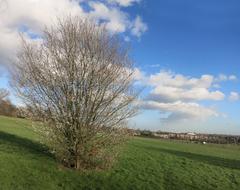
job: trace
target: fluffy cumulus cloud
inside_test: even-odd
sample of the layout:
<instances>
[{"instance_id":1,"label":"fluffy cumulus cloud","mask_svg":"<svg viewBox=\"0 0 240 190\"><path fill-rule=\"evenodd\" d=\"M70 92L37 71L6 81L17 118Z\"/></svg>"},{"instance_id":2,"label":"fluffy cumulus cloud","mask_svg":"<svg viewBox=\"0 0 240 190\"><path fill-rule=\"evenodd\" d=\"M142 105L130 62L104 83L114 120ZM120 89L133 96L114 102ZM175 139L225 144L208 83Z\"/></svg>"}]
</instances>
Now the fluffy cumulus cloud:
<instances>
[{"instance_id":1,"label":"fluffy cumulus cloud","mask_svg":"<svg viewBox=\"0 0 240 190\"><path fill-rule=\"evenodd\" d=\"M46 24L48 27L55 18L56 20L56 16L62 14L67 14L67 9L74 15L83 15L83 9L79 6L77 1L58 0L58 2L47 0L0 0L0 59L0 63L4 62L14 55L16 51L19 40L19 32L23 32L31 39L32 34L39 34L41 30Z\"/></svg>"},{"instance_id":2,"label":"fluffy cumulus cloud","mask_svg":"<svg viewBox=\"0 0 240 190\"><path fill-rule=\"evenodd\" d=\"M59 1L51 0L0 0L0 64L7 61L11 57L14 55L17 49L19 41L19 32L23 32L31 40L36 39L41 33L44 26L50 26L59 17L63 17L69 15L91 18L97 22L106 24L106 26L111 32L118 33L124 33L129 36L131 35L139 38L146 30L147 27L140 16L130 17L130 15L122 9L122 7L131 6L140 1L136 0L88 0L90 1L82 0L57 0Z\"/></svg>"},{"instance_id":3,"label":"fluffy cumulus cloud","mask_svg":"<svg viewBox=\"0 0 240 190\"><path fill-rule=\"evenodd\" d=\"M141 108L151 110L157 110L161 113L167 114L169 117L162 119L166 122L174 122L194 120L205 120L211 117L216 117L222 115L217 112L213 107L204 106L203 101L209 100L212 101L219 101L224 100L225 94L219 90L214 90L215 86L220 86L221 81L232 80L236 80L235 77L219 75L220 76L215 77L211 75L203 75L198 78L186 76L179 74L174 73L170 71L161 71L155 74L147 75L138 70L135 70L136 80L140 80L142 85L143 85L148 89L146 94L147 94L145 99L138 102Z\"/></svg>"},{"instance_id":4,"label":"fluffy cumulus cloud","mask_svg":"<svg viewBox=\"0 0 240 190\"><path fill-rule=\"evenodd\" d=\"M150 76L147 82L151 86L153 86L153 90L150 93L149 99L150 98L151 98L158 101L166 101L170 102L179 100L186 101L212 100L221 100L224 98L224 94L222 92L218 91L212 91L209 89L213 86L214 77L210 75L203 75L199 78L192 78L177 74L176 74L169 72L162 71L162 72Z\"/></svg>"},{"instance_id":5,"label":"fluffy cumulus cloud","mask_svg":"<svg viewBox=\"0 0 240 190\"><path fill-rule=\"evenodd\" d=\"M188 103L180 101L170 102L169 103L153 101L142 101L141 104L142 108L145 109L155 110L159 110L160 112L169 113L168 117L164 119L166 122L170 122L172 123L174 122L191 120L195 119L199 120L204 120L209 117L212 116L218 116L219 114L213 109L202 106L197 103L189 102Z\"/></svg>"},{"instance_id":6,"label":"fluffy cumulus cloud","mask_svg":"<svg viewBox=\"0 0 240 190\"><path fill-rule=\"evenodd\" d=\"M106 22L106 26L110 31L117 32L122 32L126 31L128 25L130 21L127 18L127 14L123 12L120 11L117 7L111 8L108 7L108 6L101 2L90 2L89 4L92 9L89 14L92 17L96 20L100 21L104 20L108 22Z\"/></svg>"}]
</instances>

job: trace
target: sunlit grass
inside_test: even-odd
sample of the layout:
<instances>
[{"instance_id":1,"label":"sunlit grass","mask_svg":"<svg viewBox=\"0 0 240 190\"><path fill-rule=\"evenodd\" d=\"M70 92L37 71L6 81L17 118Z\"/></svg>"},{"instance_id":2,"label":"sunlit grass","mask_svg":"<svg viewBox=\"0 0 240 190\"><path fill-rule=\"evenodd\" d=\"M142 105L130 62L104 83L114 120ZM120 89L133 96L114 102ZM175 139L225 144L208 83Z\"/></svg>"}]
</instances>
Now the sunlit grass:
<instances>
[{"instance_id":1,"label":"sunlit grass","mask_svg":"<svg viewBox=\"0 0 240 190\"><path fill-rule=\"evenodd\" d=\"M175 141L157 140L151 139L135 138L127 143L119 159L119 161L112 170L101 172L90 172L83 174L79 172L63 168L57 163L52 155L47 152L45 147L38 143L38 139L37 134L33 132L30 121L4 117L0 117L0 189L35 189L99 189L164 189L169 190L174 189L179 190L184 189L221 189L225 190L240 189L240 147L233 145L211 145L191 144Z\"/></svg>"}]
</instances>

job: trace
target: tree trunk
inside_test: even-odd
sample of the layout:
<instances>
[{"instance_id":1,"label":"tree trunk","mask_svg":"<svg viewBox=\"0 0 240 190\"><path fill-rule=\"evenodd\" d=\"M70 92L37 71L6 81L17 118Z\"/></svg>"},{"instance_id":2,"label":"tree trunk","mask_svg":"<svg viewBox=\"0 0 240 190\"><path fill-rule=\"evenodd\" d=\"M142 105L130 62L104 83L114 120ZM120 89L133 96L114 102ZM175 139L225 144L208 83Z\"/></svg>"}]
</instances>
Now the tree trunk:
<instances>
[{"instance_id":1,"label":"tree trunk","mask_svg":"<svg viewBox=\"0 0 240 190\"><path fill-rule=\"evenodd\" d=\"M76 165L75 166L77 170L81 170L80 169L81 164L79 163L81 163L80 158L79 156L76 156Z\"/></svg>"}]
</instances>

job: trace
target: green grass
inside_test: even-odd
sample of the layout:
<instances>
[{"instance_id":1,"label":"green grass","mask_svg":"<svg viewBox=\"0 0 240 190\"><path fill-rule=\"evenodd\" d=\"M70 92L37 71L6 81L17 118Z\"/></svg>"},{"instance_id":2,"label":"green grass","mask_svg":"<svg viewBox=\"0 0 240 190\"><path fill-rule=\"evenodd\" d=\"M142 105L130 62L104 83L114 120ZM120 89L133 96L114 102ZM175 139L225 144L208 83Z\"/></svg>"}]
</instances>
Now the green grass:
<instances>
[{"instance_id":1,"label":"green grass","mask_svg":"<svg viewBox=\"0 0 240 190\"><path fill-rule=\"evenodd\" d=\"M183 142L137 138L128 142L122 153L118 163L110 171L100 172L91 172L83 174L60 167L53 157L48 153L44 147L39 144L37 136L31 129L31 122L24 120L4 117L0 117L0 189L6 190L31 189L55 190L62 189L163 189L170 190L205 189L240 190L240 146L228 145L214 145L188 144Z\"/></svg>"}]
</instances>

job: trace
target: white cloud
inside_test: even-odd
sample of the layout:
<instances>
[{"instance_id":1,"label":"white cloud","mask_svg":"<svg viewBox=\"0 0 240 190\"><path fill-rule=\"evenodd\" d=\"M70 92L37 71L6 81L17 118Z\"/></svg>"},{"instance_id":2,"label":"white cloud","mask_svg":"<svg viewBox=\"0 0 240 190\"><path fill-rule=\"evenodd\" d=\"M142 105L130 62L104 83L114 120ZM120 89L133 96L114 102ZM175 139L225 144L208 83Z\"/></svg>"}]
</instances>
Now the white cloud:
<instances>
[{"instance_id":1,"label":"white cloud","mask_svg":"<svg viewBox=\"0 0 240 190\"><path fill-rule=\"evenodd\" d=\"M161 71L155 74L148 75L138 70L136 77L147 89L144 93L146 95L145 99L140 101L139 104L142 109L158 110L159 112L164 114L164 118L161 118L161 120L168 123L171 122L187 121L198 120L205 120L210 117L222 116L222 114L219 114L216 110L206 106L201 105L203 100L219 101L224 99L225 97L224 93L218 90L211 90L216 86L215 79L218 78L211 75L203 75L199 78L186 76L180 74L176 74L170 71Z\"/></svg>"},{"instance_id":2,"label":"white cloud","mask_svg":"<svg viewBox=\"0 0 240 190\"><path fill-rule=\"evenodd\" d=\"M145 98L136 103L143 109L160 111L158 112L162 122L173 125L177 125L182 121L190 123L200 121L206 120L211 117L225 117L224 113L219 113L216 108L210 105L208 106L204 105L204 101L208 100L208 104L210 103L209 101L220 101L225 99L225 94L220 91L221 86L219 85L223 82L237 80L237 77L234 75L227 75L221 74L216 76L205 74L199 77L192 77L174 73L174 72L162 70L160 72L153 74L147 74L138 69L135 69L136 75L135 79L139 80L139 84L142 84L145 88L144 94ZM232 101L240 100L240 94L232 91L228 99Z\"/></svg>"},{"instance_id":3,"label":"white cloud","mask_svg":"<svg viewBox=\"0 0 240 190\"><path fill-rule=\"evenodd\" d=\"M227 76L223 74L219 74L219 76L215 78L216 83L217 82L226 81L228 80L228 77Z\"/></svg>"},{"instance_id":4,"label":"white cloud","mask_svg":"<svg viewBox=\"0 0 240 190\"><path fill-rule=\"evenodd\" d=\"M180 101L173 102L169 103L162 103L154 101L145 101L140 103L140 105L143 109L158 110L161 112L165 112L170 113L170 114L166 120L165 118L165 121L170 122L175 122L187 120L205 120L210 117L217 117L219 114L214 110L213 109L202 106L196 103L187 103Z\"/></svg>"},{"instance_id":5,"label":"white cloud","mask_svg":"<svg viewBox=\"0 0 240 190\"><path fill-rule=\"evenodd\" d=\"M234 81L238 79L237 78L235 75L230 75L229 77L229 81L230 80Z\"/></svg>"},{"instance_id":6,"label":"white cloud","mask_svg":"<svg viewBox=\"0 0 240 190\"><path fill-rule=\"evenodd\" d=\"M214 91L212 92L205 88L194 88L188 89L171 87L167 86L157 86L150 94L150 98L154 100L161 101L171 101L169 102L180 100L187 101L191 101L210 100L223 100L225 96L224 95L222 92L218 91Z\"/></svg>"},{"instance_id":7,"label":"white cloud","mask_svg":"<svg viewBox=\"0 0 240 190\"><path fill-rule=\"evenodd\" d=\"M215 82L230 81L238 80L236 79L238 78L234 75L230 75L228 76L224 74L219 74L218 77L215 78Z\"/></svg>"},{"instance_id":8,"label":"white cloud","mask_svg":"<svg viewBox=\"0 0 240 190\"><path fill-rule=\"evenodd\" d=\"M26 34L30 31L35 34L39 34L41 30L45 25L48 26L57 19L57 16L62 15L62 16L66 15L70 13L73 15L83 16L84 13L82 9L78 4L79 1L74 0L72 1L64 0L60 0L56 3L55 1L51 0L5 0L7 1L2 0L0 4L1 8L0 17L1 18L0 23L0 64L7 61L9 58L13 58L15 54L18 47L19 41L19 31L26 27L29 31L22 31Z\"/></svg>"},{"instance_id":9,"label":"white cloud","mask_svg":"<svg viewBox=\"0 0 240 190\"><path fill-rule=\"evenodd\" d=\"M145 74L138 69L139 68L134 68L133 75L133 79L136 80L141 81L143 79L144 75Z\"/></svg>"},{"instance_id":10,"label":"white cloud","mask_svg":"<svg viewBox=\"0 0 240 190\"><path fill-rule=\"evenodd\" d=\"M214 77L210 75L202 75L201 78L193 78L179 74L176 74L170 71L165 71L163 70L158 73L150 75L148 81L149 85L155 86L162 85L177 87L183 88L192 87L197 87L208 88L212 85Z\"/></svg>"},{"instance_id":11,"label":"white cloud","mask_svg":"<svg viewBox=\"0 0 240 190\"><path fill-rule=\"evenodd\" d=\"M121 11L116 7L112 8L106 7L108 6L100 2L90 2L90 6L93 10L91 11L89 15L95 19L98 20L102 21L103 20L108 21L106 22L106 26L110 31L117 32L125 32L130 22L128 19L128 15L125 13Z\"/></svg>"},{"instance_id":12,"label":"white cloud","mask_svg":"<svg viewBox=\"0 0 240 190\"><path fill-rule=\"evenodd\" d=\"M145 31L139 28L138 31L140 32L132 33L133 28L135 30L136 20L130 18L129 14L122 10L120 6L132 6L135 1L120 1L116 4L111 4L106 0L84 1L86 0L57 0L59 1L51 0L0 0L0 64L7 61L9 58L14 56L17 49L19 43L19 39L18 35L19 31L23 32L31 38L29 34L39 35L44 26L49 26L56 21L57 17L64 17L68 15L92 18L99 22L104 22L109 30L116 33L127 32L133 35L138 37ZM88 9L84 9L84 4L90 8ZM141 26L145 26L144 22Z\"/></svg>"},{"instance_id":13,"label":"white cloud","mask_svg":"<svg viewBox=\"0 0 240 190\"><path fill-rule=\"evenodd\" d=\"M225 98L224 94L220 91L212 91L209 89L213 86L214 77L210 75L203 75L199 78L193 78L184 76L179 74L175 74L171 72L162 71L158 73L153 75L150 75L148 79L147 80L148 85L152 86L153 88L150 93L150 94L149 98L156 101L164 101L171 102L180 100L181 101L190 101L211 100L221 100Z\"/></svg>"},{"instance_id":14,"label":"white cloud","mask_svg":"<svg viewBox=\"0 0 240 190\"><path fill-rule=\"evenodd\" d=\"M240 100L240 96L239 93L235 92L231 92L229 98L230 101L236 101Z\"/></svg>"},{"instance_id":15,"label":"white cloud","mask_svg":"<svg viewBox=\"0 0 240 190\"><path fill-rule=\"evenodd\" d=\"M2 19L2 23L9 28L15 29L23 25L24 25L36 31L42 29L43 26L48 25L48 26L59 16L65 16L70 13L73 15L83 16L84 12L79 4L80 0L71 0L73 1L65 0L58 0L57 3L53 0L7 0L7 5L4 11L0 13Z\"/></svg>"},{"instance_id":16,"label":"white cloud","mask_svg":"<svg viewBox=\"0 0 240 190\"><path fill-rule=\"evenodd\" d=\"M135 19L134 24L133 22L133 26L131 32L131 33L136 36L139 37L145 32L146 32L148 28L147 26L142 20L140 16L137 16Z\"/></svg>"},{"instance_id":17,"label":"white cloud","mask_svg":"<svg viewBox=\"0 0 240 190\"><path fill-rule=\"evenodd\" d=\"M116 3L120 5L121 6L127 7L133 5L134 3L138 3L142 0L108 0L109 3Z\"/></svg>"}]
</instances>

